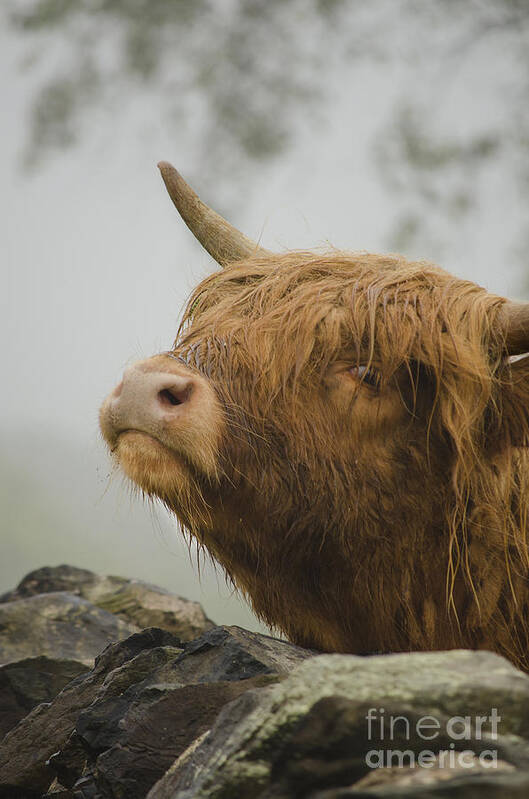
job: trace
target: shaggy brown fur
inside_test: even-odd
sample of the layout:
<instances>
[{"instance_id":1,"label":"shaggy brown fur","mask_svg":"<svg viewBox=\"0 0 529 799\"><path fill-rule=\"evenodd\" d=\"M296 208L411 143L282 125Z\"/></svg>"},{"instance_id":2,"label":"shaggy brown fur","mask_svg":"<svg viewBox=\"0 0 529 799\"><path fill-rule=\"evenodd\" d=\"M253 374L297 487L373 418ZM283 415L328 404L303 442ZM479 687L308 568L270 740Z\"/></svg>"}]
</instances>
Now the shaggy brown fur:
<instances>
[{"instance_id":1,"label":"shaggy brown fur","mask_svg":"<svg viewBox=\"0 0 529 799\"><path fill-rule=\"evenodd\" d=\"M185 474L176 470L171 488L150 488L177 514L187 529L221 564L261 618L298 644L323 650L361 653L466 647L494 649L529 670L529 559L526 500L529 469L525 445L529 439L529 364L506 360L497 318L504 300L427 263L371 254L293 252L280 256L254 257L204 279L192 295L174 346L174 354L213 383L224 412L227 426L218 446L218 475L208 479L190 465Z\"/></svg>"}]
</instances>

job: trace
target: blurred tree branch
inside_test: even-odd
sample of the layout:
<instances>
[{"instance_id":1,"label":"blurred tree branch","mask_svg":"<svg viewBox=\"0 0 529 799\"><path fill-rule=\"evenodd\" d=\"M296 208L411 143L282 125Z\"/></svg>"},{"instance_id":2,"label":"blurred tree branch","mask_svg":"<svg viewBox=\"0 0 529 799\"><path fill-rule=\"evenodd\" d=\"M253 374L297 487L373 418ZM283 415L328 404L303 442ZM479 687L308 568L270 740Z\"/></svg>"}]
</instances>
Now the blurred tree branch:
<instances>
[{"instance_id":1,"label":"blurred tree branch","mask_svg":"<svg viewBox=\"0 0 529 799\"><path fill-rule=\"evenodd\" d=\"M223 161L236 152L237 159L262 160L284 151L290 140L298 107L315 102L322 90L324 58L318 44L335 33L343 0L296 0L287 4L276 0L235 0L221 4L208 0L35 0L10 13L9 21L13 29L29 38L41 52L32 65L45 73L33 103L26 157L28 165L37 165L54 151L76 143L83 135L83 123L95 108L120 106L120 113L141 90L154 94L159 102L158 115L172 126L192 127L206 158ZM45 62L54 47L62 53L58 63L50 67ZM296 35L301 25L303 36Z\"/></svg>"},{"instance_id":2,"label":"blurred tree branch","mask_svg":"<svg viewBox=\"0 0 529 799\"><path fill-rule=\"evenodd\" d=\"M529 22L529 4L524 0L472 0L463 4L456 0L445 0L435 3L410 1L405 4L423 30L429 32L427 49L418 48L409 56L415 67L423 71L425 85L416 87L407 97L400 97L393 113L393 135L380 134L375 145L376 160L385 184L399 196L400 210L390 238L391 247L405 251L433 251L439 259L449 244L451 231L457 231L465 217L478 207L485 179L500 163L505 182L523 205L529 202ZM460 84L467 85L467 107L461 108L459 116L450 113L446 87L455 92ZM486 93L490 114L472 120L472 88ZM511 61L511 81L506 83L486 71L493 58L501 68ZM529 226L521 237L529 239ZM522 249L517 245L512 249L519 255Z\"/></svg>"},{"instance_id":3,"label":"blurred tree branch","mask_svg":"<svg viewBox=\"0 0 529 799\"><path fill-rule=\"evenodd\" d=\"M29 69L39 73L26 146L26 161L36 167L53 152L75 145L97 125L104 127L118 115L143 113L137 126L143 132L146 125L162 125L194 144L201 169L241 173L252 163L262 164L288 151L301 127L322 119L321 110L332 96L333 69L339 64L344 81L359 59L386 65L389 83L396 65L406 65L408 77L374 143L373 155L383 182L396 199L396 221L389 237L388 246L410 253L427 252L440 259L464 219L477 211L484 182L500 164L503 181L526 207L529 200L529 2L523 0L378 0L371 4L338 0L236 0L66 0L24 0L15 10L5 11L12 29L31 43L34 53ZM483 94L478 113L472 113L473 90ZM520 241L529 241L529 226L520 232Z\"/></svg>"}]
</instances>

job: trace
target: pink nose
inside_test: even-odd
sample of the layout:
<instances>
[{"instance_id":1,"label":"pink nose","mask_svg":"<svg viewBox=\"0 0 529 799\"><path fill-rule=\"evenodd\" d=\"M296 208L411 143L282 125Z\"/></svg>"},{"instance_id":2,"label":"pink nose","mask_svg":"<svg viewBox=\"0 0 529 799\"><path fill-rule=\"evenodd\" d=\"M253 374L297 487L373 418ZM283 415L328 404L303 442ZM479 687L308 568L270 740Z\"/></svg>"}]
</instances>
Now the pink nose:
<instances>
[{"instance_id":1,"label":"pink nose","mask_svg":"<svg viewBox=\"0 0 529 799\"><path fill-rule=\"evenodd\" d=\"M194 379L192 375L182 376L166 372L146 371L134 365L125 371L122 382L117 386L108 398L106 404L106 412L114 433L131 429L153 434L159 433L166 427L186 414L189 407L193 403Z\"/></svg>"}]
</instances>

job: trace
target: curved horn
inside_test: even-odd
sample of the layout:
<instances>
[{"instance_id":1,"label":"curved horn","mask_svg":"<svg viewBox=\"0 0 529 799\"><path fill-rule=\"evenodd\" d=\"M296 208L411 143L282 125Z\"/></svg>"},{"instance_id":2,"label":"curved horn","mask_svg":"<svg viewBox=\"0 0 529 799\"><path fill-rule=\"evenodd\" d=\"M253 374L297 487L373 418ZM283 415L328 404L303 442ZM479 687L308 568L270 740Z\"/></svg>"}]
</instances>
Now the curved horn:
<instances>
[{"instance_id":1,"label":"curved horn","mask_svg":"<svg viewBox=\"0 0 529 799\"><path fill-rule=\"evenodd\" d=\"M507 300L501 308L498 318L499 323L502 329L505 341L505 349L509 355L517 355L529 352L529 304L525 303L520 303Z\"/></svg>"},{"instance_id":2,"label":"curved horn","mask_svg":"<svg viewBox=\"0 0 529 799\"><path fill-rule=\"evenodd\" d=\"M204 204L173 166L167 162L162 161L158 165L168 192L175 206L186 224L196 238L220 266L224 267L229 264L257 254L271 254L266 250L262 248L231 225L221 216Z\"/></svg>"}]
</instances>

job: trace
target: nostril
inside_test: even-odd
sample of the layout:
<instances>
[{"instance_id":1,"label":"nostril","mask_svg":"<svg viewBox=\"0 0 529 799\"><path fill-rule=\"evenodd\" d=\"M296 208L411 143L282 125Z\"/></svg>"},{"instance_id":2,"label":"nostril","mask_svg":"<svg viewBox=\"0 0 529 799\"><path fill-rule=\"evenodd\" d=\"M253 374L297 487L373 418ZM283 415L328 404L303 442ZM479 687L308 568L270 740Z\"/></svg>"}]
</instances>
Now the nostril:
<instances>
[{"instance_id":1,"label":"nostril","mask_svg":"<svg viewBox=\"0 0 529 799\"><path fill-rule=\"evenodd\" d=\"M182 404L187 400L189 393L189 389L179 391L173 388L166 388L158 392L158 398L162 405L169 405L174 406Z\"/></svg>"}]
</instances>

